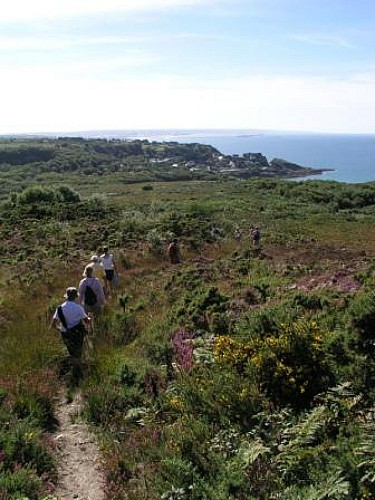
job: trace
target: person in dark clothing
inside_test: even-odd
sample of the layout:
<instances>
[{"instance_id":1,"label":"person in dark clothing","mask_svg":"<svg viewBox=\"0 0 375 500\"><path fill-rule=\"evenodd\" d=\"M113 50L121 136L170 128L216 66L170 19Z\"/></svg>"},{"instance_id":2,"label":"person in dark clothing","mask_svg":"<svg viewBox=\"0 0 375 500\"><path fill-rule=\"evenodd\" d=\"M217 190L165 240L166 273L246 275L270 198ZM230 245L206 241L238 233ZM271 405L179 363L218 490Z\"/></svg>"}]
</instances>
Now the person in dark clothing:
<instances>
[{"instance_id":1,"label":"person in dark clothing","mask_svg":"<svg viewBox=\"0 0 375 500\"><path fill-rule=\"evenodd\" d=\"M168 253L170 260L171 264L177 264L181 262L181 256L179 247L177 239L173 239L171 243L169 244L168 249Z\"/></svg>"},{"instance_id":2,"label":"person in dark clothing","mask_svg":"<svg viewBox=\"0 0 375 500\"><path fill-rule=\"evenodd\" d=\"M260 230L258 226L255 227L250 230L250 234L253 244L254 247L257 248L259 247L261 235Z\"/></svg>"}]
</instances>

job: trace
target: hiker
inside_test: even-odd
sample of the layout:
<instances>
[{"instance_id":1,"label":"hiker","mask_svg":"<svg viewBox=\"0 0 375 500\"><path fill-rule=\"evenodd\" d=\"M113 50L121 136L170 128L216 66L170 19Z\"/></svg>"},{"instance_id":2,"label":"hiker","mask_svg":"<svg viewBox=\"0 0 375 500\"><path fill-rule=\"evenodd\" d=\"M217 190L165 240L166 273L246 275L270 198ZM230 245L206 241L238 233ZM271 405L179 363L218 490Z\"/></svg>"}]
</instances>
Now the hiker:
<instances>
[{"instance_id":1,"label":"hiker","mask_svg":"<svg viewBox=\"0 0 375 500\"><path fill-rule=\"evenodd\" d=\"M93 267L87 266L84 273L84 278L80 281L78 289L78 293L80 298L80 303L84 308L86 312L99 313L102 307L105 303L105 297L104 290L103 286L101 282L98 278L94 277L94 271Z\"/></svg>"},{"instance_id":2,"label":"hiker","mask_svg":"<svg viewBox=\"0 0 375 500\"><path fill-rule=\"evenodd\" d=\"M171 242L168 247L168 253L170 260L171 264L176 264L180 263L182 259L181 258L180 250L179 248L178 241L175 237Z\"/></svg>"},{"instance_id":3,"label":"hiker","mask_svg":"<svg viewBox=\"0 0 375 500\"><path fill-rule=\"evenodd\" d=\"M67 287L64 297L67 300L59 306L57 308L53 316L51 326L59 330L69 353L76 361L81 359L83 347L83 342L86 330L85 326L90 324L91 319L86 313L83 307L76 302L78 295L77 289L74 287Z\"/></svg>"},{"instance_id":4,"label":"hiker","mask_svg":"<svg viewBox=\"0 0 375 500\"><path fill-rule=\"evenodd\" d=\"M241 242L242 238L241 230L238 228L236 228L234 232L234 237L236 241Z\"/></svg>"},{"instance_id":5,"label":"hiker","mask_svg":"<svg viewBox=\"0 0 375 500\"><path fill-rule=\"evenodd\" d=\"M93 276L101 280L104 280L105 274L104 267L100 264L98 255L93 255L90 260L90 262L85 268L84 275L85 273L87 268L90 267L93 269Z\"/></svg>"},{"instance_id":6,"label":"hiker","mask_svg":"<svg viewBox=\"0 0 375 500\"><path fill-rule=\"evenodd\" d=\"M257 226L253 228L251 226L250 234L253 244L254 247L257 248L259 247L261 235L260 230L258 226Z\"/></svg>"},{"instance_id":7,"label":"hiker","mask_svg":"<svg viewBox=\"0 0 375 500\"><path fill-rule=\"evenodd\" d=\"M104 246L103 251L104 253L100 256L99 261L102 266L103 266L105 274L104 278L108 289L108 296L110 291L113 291L114 285L114 281L117 274L117 267L114 258L113 254L110 254L108 246Z\"/></svg>"}]
</instances>

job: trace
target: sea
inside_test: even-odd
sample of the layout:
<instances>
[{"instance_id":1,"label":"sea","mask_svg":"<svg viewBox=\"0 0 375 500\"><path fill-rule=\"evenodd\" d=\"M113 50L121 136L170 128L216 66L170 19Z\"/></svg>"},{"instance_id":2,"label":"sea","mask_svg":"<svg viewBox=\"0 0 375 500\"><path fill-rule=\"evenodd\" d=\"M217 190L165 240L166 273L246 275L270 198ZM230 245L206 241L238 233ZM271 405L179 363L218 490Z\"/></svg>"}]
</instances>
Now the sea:
<instances>
[{"instance_id":1,"label":"sea","mask_svg":"<svg viewBox=\"0 0 375 500\"><path fill-rule=\"evenodd\" d=\"M132 130L91 132L92 137L106 137L126 139L143 138L158 141L175 141L181 143L190 143L197 142L212 145L224 154L262 153L269 161L275 158L281 158L287 161L304 166L320 169L330 169L320 175L316 175L302 178L305 180L310 178L351 183L375 182L375 135L294 133L269 131L223 130Z\"/></svg>"}]
</instances>

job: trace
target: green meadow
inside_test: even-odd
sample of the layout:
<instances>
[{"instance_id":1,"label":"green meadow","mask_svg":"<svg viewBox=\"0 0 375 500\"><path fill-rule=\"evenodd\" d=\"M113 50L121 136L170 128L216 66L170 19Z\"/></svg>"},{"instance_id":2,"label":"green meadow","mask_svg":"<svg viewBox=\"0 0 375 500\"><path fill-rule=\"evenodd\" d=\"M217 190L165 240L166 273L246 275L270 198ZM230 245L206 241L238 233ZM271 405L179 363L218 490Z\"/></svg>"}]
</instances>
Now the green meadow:
<instances>
[{"instance_id":1,"label":"green meadow","mask_svg":"<svg viewBox=\"0 0 375 500\"><path fill-rule=\"evenodd\" d=\"M100 445L106 476L106 498L137 500L375 499L375 184L345 184L318 180L302 182L259 178L239 179L151 165L145 151L132 144L93 144L89 141L38 141L1 141L0 146L0 223L2 264L0 274L0 498L53 499L57 478L55 452L51 437L55 429L55 406L62 391L68 399L79 390L85 403L81 417L92 427ZM67 286L77 286L89 258L108 244L119 265L120 286L90 331L84 358L84 377L78 384L72 379L63 342L49 324ZM165 249L173 237L179 240L183 263L171 265ZM260 248L254 247L249 236L250 225L261 227Z\"/></svg>"}]
</instances>

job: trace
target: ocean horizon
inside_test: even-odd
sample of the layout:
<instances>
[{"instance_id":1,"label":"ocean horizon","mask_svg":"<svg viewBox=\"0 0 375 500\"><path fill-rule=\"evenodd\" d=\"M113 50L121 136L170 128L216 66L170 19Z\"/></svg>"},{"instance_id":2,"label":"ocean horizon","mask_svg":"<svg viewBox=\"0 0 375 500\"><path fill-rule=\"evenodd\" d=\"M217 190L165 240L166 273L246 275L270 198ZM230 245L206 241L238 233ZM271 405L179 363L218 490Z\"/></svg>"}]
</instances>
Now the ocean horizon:
<instances>
[{"instance_id":1,"label":"ocean horizon","mask_svg":"<svg viewBox=\"0 0 375 500\"><path fill-rule=\"evenodd\" d=\"M182 143L189 143L196 142L210 145L218 149L222 154L262 153L270 161L274 158L280 158L304 166L319 169L328 169L324 173L302 178L305 180L310 178L350 183L375 182L375 135L363 134L333 134L288 132L234 129L149 129L147 130L99 130L76 132L67 132L56 134L34 134L37 135L116 139L145 139L157 141L174 141Z\"/></svg>"}]
</instances>

